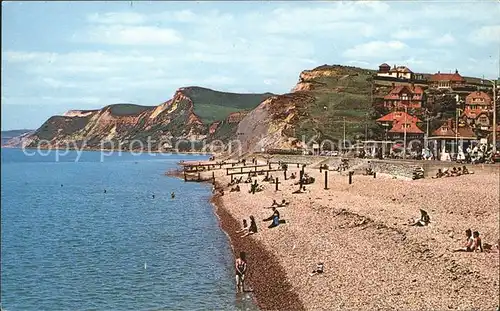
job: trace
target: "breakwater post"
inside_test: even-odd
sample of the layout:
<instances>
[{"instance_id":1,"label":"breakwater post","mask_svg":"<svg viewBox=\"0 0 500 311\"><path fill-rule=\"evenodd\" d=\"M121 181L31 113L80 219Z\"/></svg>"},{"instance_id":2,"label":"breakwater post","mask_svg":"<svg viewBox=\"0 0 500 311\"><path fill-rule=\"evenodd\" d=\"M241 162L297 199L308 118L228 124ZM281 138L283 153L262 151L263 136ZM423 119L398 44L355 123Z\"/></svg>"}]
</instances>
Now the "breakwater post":
<instances>
[{"instance_id":1,"label":"breakwater post","mask_svg":"<svg viewBox=\"0 0 500 311\"><path fill-rule=\"evenodd\" d=\"M376 172L373 173L373 178L376 178Z\"/></svg>"},{"instance_id":2,"label":"breakwater post","mask_svg":"<svg viewBox=\"0 0 500 311\"><path fill-rule=\"evenodd\" d=\"M352 177L354 173L354 171L349 171L348 175L349 173L349 184L352 184Z\"/></svg>"},{"instance_id":3,"label":"breakwater post","mask_svg":"<svg viewBox=\"0 0 500 311\"><path fill-rule=\"evenodd\" d=\"M276 191L280 190L278 188L279 183L279 179L277 176L275 182L276 182L275 191Z\"/></svg>"},{"instance_id":4,"label":"breakwater post","mask_svg":"<svg viewBox=\"0 0 500 311\"><path fill-rule=\"evenodd\" d=\"M328 171L326 170L324 171L325 177L325 183L324 190L327 190L328 188Z\"/></svg>"},{"instance_id":5,"label":"breakwater post","mask_svg":"<svg viewBox=\"0 0 500 311\"><path fill-rule=\"evenodd\" d=\"M212 170L212 183L215 184L215 174Z\"/></svg>"}]
</instances>

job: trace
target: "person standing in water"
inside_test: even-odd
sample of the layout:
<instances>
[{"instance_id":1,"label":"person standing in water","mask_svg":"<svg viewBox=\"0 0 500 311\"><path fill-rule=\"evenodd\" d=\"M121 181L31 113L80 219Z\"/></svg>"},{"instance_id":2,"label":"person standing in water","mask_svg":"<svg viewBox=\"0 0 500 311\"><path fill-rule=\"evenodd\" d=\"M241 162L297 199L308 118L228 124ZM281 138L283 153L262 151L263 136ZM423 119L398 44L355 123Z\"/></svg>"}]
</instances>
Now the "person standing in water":
<instances>
[{"instance_id":1,"label":"person standing in water","mask_svg":"<svg viewBox=\"0 0 500 311\"><path fill-rule=\"evenodd\" d=\"M175 198L175 194L173 191L171 194L171 198L174 199Z\"/></svg>"},{"instance_id":2,"label":"person standing in water","mask_svg":"<svg viewBox=\"0 0 500 311\"><path fill-rule=\"evenodd\" d=\"M239 258L237 258L235 262L236 274L237 292L240 293L240 292L244 292L244 284L245 274L247 270L246 253L244 252L240 252L240 254Z\"/></svg>"}]
</instances>

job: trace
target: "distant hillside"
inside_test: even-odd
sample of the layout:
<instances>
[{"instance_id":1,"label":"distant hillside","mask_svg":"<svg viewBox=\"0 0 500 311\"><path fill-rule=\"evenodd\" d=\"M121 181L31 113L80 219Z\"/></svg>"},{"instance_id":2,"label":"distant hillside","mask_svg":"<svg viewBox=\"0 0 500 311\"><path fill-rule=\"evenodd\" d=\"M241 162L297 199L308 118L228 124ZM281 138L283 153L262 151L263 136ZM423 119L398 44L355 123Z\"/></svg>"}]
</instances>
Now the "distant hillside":
<instances>
[{"instance_id":1,"label":"distant hillside","mask_svg":"<svg viewBox=\"0 0 500 311\"><path fill-rule=\"evenodd\" d=\"M336 65L330 66L324 65L311 70L305 70L300 74L298 83L289 94L274 96L265 101L243 119L238 128L245 151L258 151L262 148L291 148L297 140L301 141L304 137L306 142L312 139L320 140L329 139L336 141L343 140L345 123L346 140L364 136L366 131L377 132L379 128L372 119L374 112L371 102L371 85L372 77L375 71L366 69Z\"/></svg>"},{"instance_id":2,"label":"distant hillside","mask_svg":"<svg viewBox=\"0 0 500 311\"><path fill-rule=\"evenodd\" d=\"M26 134L35 131L33 130L25 129L21 129L19 130L15 130L1 131L1 145L4 146L8 146L12 147L16 146L16 138L20 137Z\"/></svg>"},{"instance_id":3,"label":"distant hillside","mask_svg":"<svg viewBox=\"0 0 500 311\"><path fill-rule=\"evenodd\" d=\"M273 95L272 93L256 94L243 94L222 92L200 87L188 87L180 89L184 94L191 99L194 105L194 112L205 124L209 124L219 120L224 120L229 114L243 110L252 110L263 101Z\"/></svg>"},{"instance_id":4,"label":"distant hillside","mask_svg":"<svg viewBox=\"0 0 500 311\"><path fill-rule=\"evenodd\" d=\"M131 104L116 104L107 106L99 110L70 110L62 116L54 116L48 119L36 132L25 139L25 144L32 147L37 145L41 142L49 141L48 146L63 146L70 143L80 146L84 143L89 148L100 148L103 141L110 141L114 144L114 148L133 149L140 146L131 146L126 142L136 140L146 143L149 136L152 142L152 148L160 147L159 143L168 142L167 146L180 140L199 141L209 138L213 140L221 137L228 138L234 134L237 124L238 114L244 114L254 108L264 99L273 94L247 94L225 93L199 87L186 87L176 91L172 99L157 106L142 106Z\"/></svg>"}]
</instances>

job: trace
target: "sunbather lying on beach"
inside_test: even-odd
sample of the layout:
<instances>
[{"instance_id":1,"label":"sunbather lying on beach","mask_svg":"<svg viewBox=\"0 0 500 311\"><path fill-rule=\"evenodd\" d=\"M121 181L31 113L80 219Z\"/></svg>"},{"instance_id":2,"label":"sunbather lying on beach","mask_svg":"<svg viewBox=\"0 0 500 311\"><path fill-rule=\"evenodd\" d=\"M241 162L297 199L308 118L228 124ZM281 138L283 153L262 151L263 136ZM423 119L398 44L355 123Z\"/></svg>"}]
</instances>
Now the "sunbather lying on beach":
<instances>
[{"instance_id":1,"label":"sunbather lying on beach","mask_svg":"<svg viewBox=\"0 0 500 311\"><path fill-rule=\"evenodd\" d=\"M289 205L290 202L288 202L284 199L282 199L282 202L277 206L280 207L284 207L288 205Z\"/></svg>"},{"instance_id":2,"label":"sunbather lying on beach","mask_svg":"<svg viewBox=\"0 0 500 311\"><path fill-rule=\"evenodd\" d=\"M249 235L257 233L257 227L254 216L251 215L249 218L250 218L250 225L246 233L240 237L245 237Z\"/></svg>"},{"instance_id":3,"label":"sunbather lying on beach","mask_svg":"<svg viewBox=\"0 0 500 311\"><path fill-rule=\"evenodd\" d=\"M297 194L304 193L306 190L305 186L301 187L303 188L298 188L300 189L293 192L291 193L293 194Z\"/></svg>"},{"instance_id":4,"label":"sunbather lying on beach","mask_svg":"<svg viewBox=\"0 0 500 311\"><path fill-rule=\"evenodd\" d=\"M471 229L467 229L465 232L466 236L466 240L465 247L453 250L453 252L470 252L472 251L472 247L474 243L474 240L472 236L472 232Z\"/></svg>"},{"instance_id":5,"label":"sunbather lying on beach","mask_svg":"<svg viewBox=\"0 0 500 311\"><path fill-rule=\"evenodd\" d=\"M230 189L230 192L240 192L240 188L239 185L236 185L236 187Z\"/></svg>"},{"instance_id":6,"label":"sunbather lying on beach","mask_svg":"<svg viewBox=\"0 0 500 311\"><path fill-rule=\"evenodd\" d=\"M321 261L319 264L318 262L316 269L311 272L310 275L311 276L313 276L317 274L322 274L324 269L324 265Z\"/></svg>"},{"instance_id":7,"label":"sunbather lying on beach","mask_svg":"<svg viewBox=\"0 0 500 311\"><path fill-rule=\"evenodd\" d=\"M249 176L245 181L245 183L252 183L252 178Z\"/></svg>"},{"instance_id":8,"label":"sunbather lying on beach","mask_svg":"<svg viewBox=\"0 0 500 311\"><path fill-rule=\"evenodd\" d=\"M465 164L462 168L462 173L465 174L474 174L474 173L473 171L469 171L466 167Z\"/></svg>"},{"instance_id":9,"label":"sunbather lying on beach","mask_svg":"<svg viewBox=\"0 0 500 311\"><path fill-rule=\"evenodd\" d=\"M427 226L430 222L430 217L426 211L422 209L420 209L421 215L420 219L416 220L413 224L410 224L410 226Z\"/></svg>"}]
</instances>

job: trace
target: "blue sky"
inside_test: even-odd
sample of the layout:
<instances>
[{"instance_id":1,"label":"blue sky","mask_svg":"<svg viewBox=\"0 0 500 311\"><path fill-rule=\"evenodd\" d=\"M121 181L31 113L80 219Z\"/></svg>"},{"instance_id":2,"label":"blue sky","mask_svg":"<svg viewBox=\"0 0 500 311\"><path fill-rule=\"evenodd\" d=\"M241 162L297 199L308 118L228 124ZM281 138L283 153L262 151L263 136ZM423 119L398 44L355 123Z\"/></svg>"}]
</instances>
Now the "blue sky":
<instances>
[{"instance_id":1,"label":"blue sky","mask_svg":"<svg viewBox=\"0 0 500 311\"><path fill-rule=\"evenodd\" d=\"M144 105L157 105L169 99L178 88L193 85L234 92L289 92L297 81L300 72L324 64L343 64L375 69L382 62L407 66L415 72L449 72L458 69L463 75L493 78L498 76L500 51L500 2L492 1L425 2L421 1L402 2L360 1L334 2L113 2L2 2L2 87L1 91L2 129L37 128L52 115L61 114L70 109L93 109L120 102L127 102Z\"/></svg>"}]
</instances>

